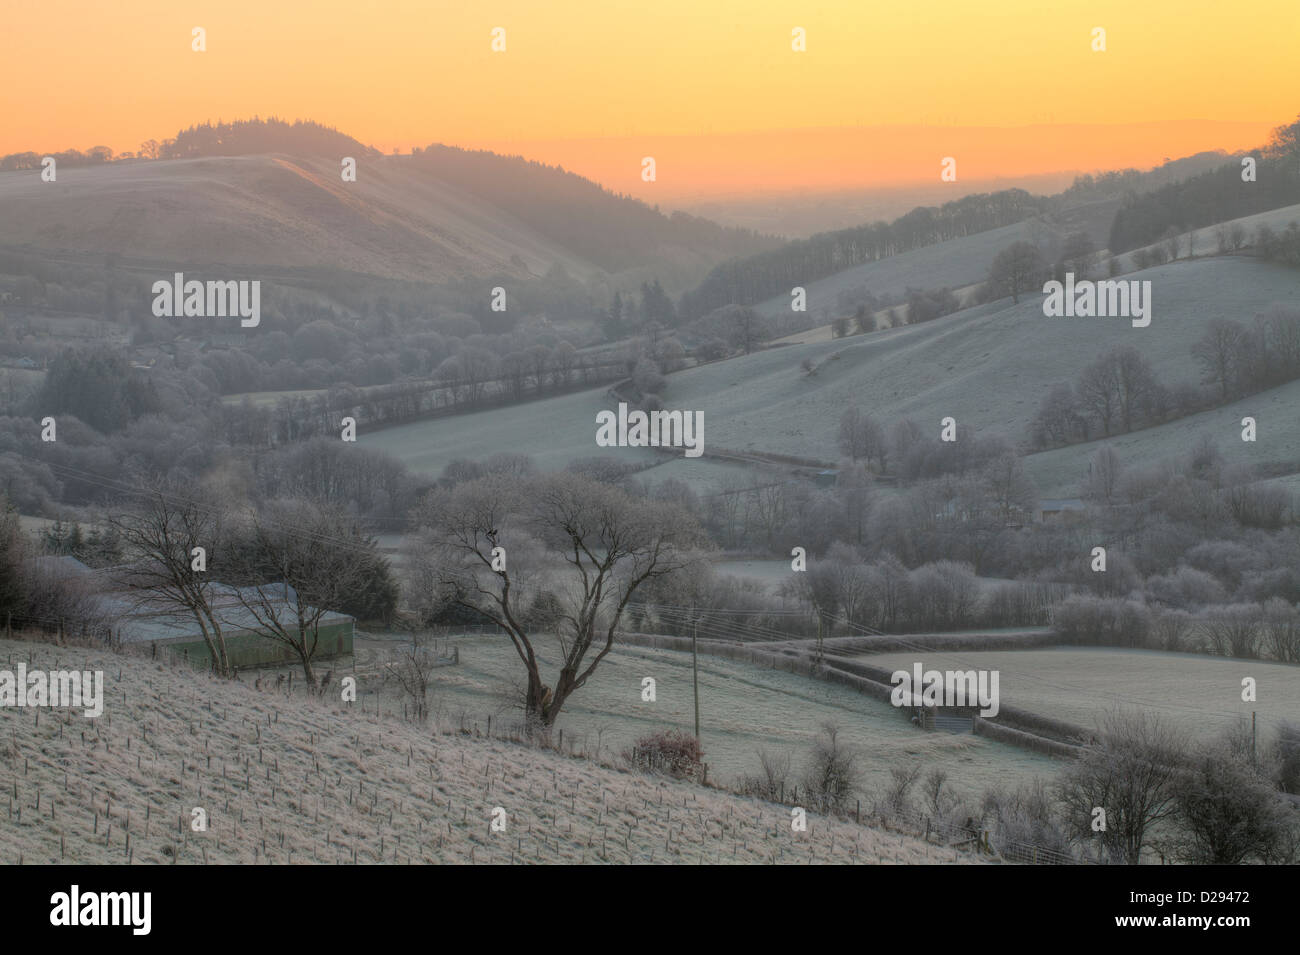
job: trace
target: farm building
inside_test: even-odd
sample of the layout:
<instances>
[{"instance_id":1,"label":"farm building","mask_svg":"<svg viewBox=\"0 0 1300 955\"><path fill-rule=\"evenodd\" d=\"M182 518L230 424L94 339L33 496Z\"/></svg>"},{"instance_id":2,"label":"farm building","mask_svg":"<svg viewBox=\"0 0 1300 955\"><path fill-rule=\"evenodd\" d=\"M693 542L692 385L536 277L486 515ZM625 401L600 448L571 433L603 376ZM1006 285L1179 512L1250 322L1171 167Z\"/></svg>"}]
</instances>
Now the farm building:
<instances>
[{"instance_id":1,"label":"farm building","mask_svg":"<svg viewBox=\"0 0 1300 955\"><path fill-rule=\"evenodd\" d=\"M112 587L113 569L93 570L72 557L40 558L48 572L84 578L98 594L101 605L114 620L114 636L123 643L163 650L205 668L212 659L198 624L192 613L144 606L135 594ZM249 597L255 588L240 589L214 581L210 600L220 621L227 649L234 667L246 668L299 662L292 648L267 636L254 615L241 603L241 593ZM315 659L321 660L352 654L355 620L350 615L326 610L319 619ZM274 603L274 612L288 629L296 625L296 594L288 584L261 585L267 594L280 587L283 593Z\"/></svg>"},{"instance_id":2,"label":"farm building","mask_svg":"<svg viewBox=\"0 0 1300 955\"><path fill-rule=\"evenodd\" d=\"M207 667L212 659L200 629L192 613L143 609L124 594L111 594L104 597L106 604L119 611L117 633L122 643L151 646L165 650L198 666ZM267 636L254 615L240 601L240 592L237 588L215 583L214 610L221 621L224 639L231 661L237 669L299 662L292 648ZM315 660L352 654L355 620L349 615L326 610L319 619ZM296 625L296 600L289 585L281 584L286 594L276 602L275 613L289 630Z\"/></svg>"},{"instance_id":3,"label":"farm building","mask_svg":"<svg viewBox=\"0 0 1300 955\"><path fill-rule=\"evenodd\" d=\"M1086 508L1081 499L1074 498L1070 499L1044 499L1039 501L1035 510L1035 523L1067 520L1081 515Z\"/></svg>"}]
</instances>

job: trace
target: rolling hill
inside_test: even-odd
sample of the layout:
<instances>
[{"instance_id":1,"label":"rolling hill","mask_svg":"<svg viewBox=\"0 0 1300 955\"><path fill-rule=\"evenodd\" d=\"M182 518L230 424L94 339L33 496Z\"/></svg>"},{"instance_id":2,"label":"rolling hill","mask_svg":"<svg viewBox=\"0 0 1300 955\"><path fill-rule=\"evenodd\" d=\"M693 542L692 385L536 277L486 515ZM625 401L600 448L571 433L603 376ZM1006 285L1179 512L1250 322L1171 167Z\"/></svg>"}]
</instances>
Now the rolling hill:
<instances>
[{"instance_id":1,"label":"rolling hill","mask_svg":"<svg viewBox=\"0 0 1300 955\"><path fill-rule=\"evenodd\" d=\"M710 457L721 450L789 455L831 462L837 460L836 431L840 412L855 404L889 423L909 415L924 427L938 428L940 418L950 415L979 432L1001 433L1018 444L1054 383L1074 380L1085 365L1110 347L1130 343L1148 358L1165 384L1196 380L1198 372L1189 347L1215 317L1249 318L1275 303L1300 306L1300 274L1245 257L1214 257L1179 261L1124 276L1153 284L1154 316L1149 328L1133 328L1127 319L1049 319L1042 316L1042 293L1027 296L1016 306L1005 300L970 308L932 322L843 339L775 348L669 375L664 407L703 410L705 458L689 460L641 449L599 449L594 442L596 412L612 404L602 390L592 390L517 407L407 425L361 437L422 473L435 474L454 457L482 457L504 447L535 455L541 468L560 467L575 458L610 452L656 466L653 477L677 476L704 488L713 487L737 466ZM1130 464L1183 452L1203 430L1221 434L1225 444L1239 433L1229 426L1248 407L1269 418L1268 435L1241 452L1256 461L1290 461L1300 456L1300 385L1292 384L1217 410L1111 440ZM1026 465L1044 493L1064 493L1078 484L1096 443L1030 455ZM807 358L820 368L810 377L800 367Z\"/></svg>"},{"instance_id":2,"label":"rolling hill","mask_svg":"<svg viewBox=\"0 0 1300 955\"><path fill-rule=\"evenodd\" d=\"M227 266L267 271L311 268L422 282L491 275L538 276L558 265L576 277L590 278L633 266L698 276L716 262L778 243L687 216L667 217L637 201L614 195L570 173L514 158L444 149L435 156L432 149L418 156L359 157L357 182L342 182L339 158L305 158L281 154L224 156L158 161L128 161L59 169L56 182L43 182L35 169L0 173L0 246L99 256L115 253L123 266ZM572 210L579 196L581 215Z\"/></svg>"}]
</instances>

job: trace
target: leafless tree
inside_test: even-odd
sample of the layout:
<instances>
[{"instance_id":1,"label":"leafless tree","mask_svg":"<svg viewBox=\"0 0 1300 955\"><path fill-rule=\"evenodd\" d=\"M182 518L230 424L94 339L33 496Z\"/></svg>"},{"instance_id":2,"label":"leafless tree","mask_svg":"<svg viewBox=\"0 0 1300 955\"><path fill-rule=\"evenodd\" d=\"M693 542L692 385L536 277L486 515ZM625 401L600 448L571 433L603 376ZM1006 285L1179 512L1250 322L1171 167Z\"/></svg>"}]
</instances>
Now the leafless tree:
<instances>
[{"instance_id":1,"label":"leafless tree","mask_svg":"<svg viewBox=\"0 0 1300 955\"><path fill-rule=\"evenodd\" d=\"M218 605L219 589L206 566L224 545L228 521L223 504L191 487L171 482L157 482L144 491L135 505L108 518L132 561L117 573L117 583L124 586L139 612L176 613L192 615L210 654L214 672L229 678L234 672L225 641L222 619Z\"/></svg>"},{"instance_id":2,"label":"leafless tree","mask_svg":"<svg viewBox=\"0 0 1300 955\"><path fill-rule=\"evenodd\" d=\"M525 481L496 475L428 495L415 513L425 550L420 577L437 590L440 602L475 611L501 628L516 651L528 675L525 708L530 727L546 730L553 725L567 699L584 685L612 649L622 616L636 591L648 581L678 572L698 561L695 550L705 542L696 522L676 505L654 502L568 471ZM552 687L543 680L536 635L527 623L529 609L547 595L558 606L560 670Z\"/></svg>"},{"instance_id":3,"label":"leafless tree","mask_svg":"<svg viewBox=\"0 0 1300 955\"><path fill-rule=\"evenodd\" d=\"M236 601L251 618L260 635L289 650L299 660L309 687L316 688L313 661L320 647L320 632L324 616L355 596L361 586L366 562L357 558L373 549L373 539L367 537L349 516L334 509L312 502L283 500L269 503L262 511L246 515L246 541L238 574L248 584L236 589Z\"/></svg>"},{"instance_id":4,"label":"leafless tree","mask_svg":"<svg viewBox=\"0 0 1300 955\"><path fill-rule=\"evenodd\" d=\"M1018 241L998 254L992 262L987 284L995 294L1003 295L1011 294L1014 303L1018 303L1019 295L1030 291L1041 281L1045 271L1042 256L1033 244L1025 241Z\"/></svg>"},{"instance_id":5,"label":"leafless tree","mask_svg":"<svg viewBox=\"0 0 1300 955\"><path fill-rule=\"evenodd\" d=\"M1059 795L1065 809L1067 824L1077 841L1085 845L1096 840L1111 859L1132 865L1140 864L1143 850L1150 845L1156 827L1176 813L1177 782L1186 747L1183 737L1152 711L1110 712L1103 717L1095 740L1086 746L1082 755L1066 769L1059 783ZM1105 830L1094 831L1097 808L1105 811Z\"/></svg>"},{"instance_id":6,"label":"leafless tree","mask_svg":"<svg viewBox=\"0 0 1300 955\"><path fill-rule=\"evenodd\" d=\"M1209 323L1206 333L1192 345L1192 354L1201 366L1205 383L1218 385L1222 399L1227 400L1235 385L1238 359L1247 331L1239 322L1223 319L1214 319Z\"/></svg>"},{"instance_id":7,"label":"leafless tree","mask_svg":"<svg viewBox=\"0 0 1300 955\"><path fill-rule=\"evenodd\" d=\"M392 659L385 663L385 673L399 685L405 697L410 699L414 716L419 721L428 717L428 692L434 671L438 666L436 653L420 639L418 635L413 633L411 643L394 651Z\"/></svg>"},{"instance_id":8,"label":"leafless tree","mask_svg":"<svg viewBox=\"0 0 1300 955\"><path fill-rule=\"evenodd\" d=\"M1207 865L1237 865L1248 861L1271 862L1293 862L1297 844L1297 834L1292 812L1266 777L1252 766L1247 755L1221 741L1207 745L1193 755L1189 769L1178 776L1175 785L1179 822L1178 838L1174 840L1175 854L1185 863Z\"/></svg>"}]
</instances>

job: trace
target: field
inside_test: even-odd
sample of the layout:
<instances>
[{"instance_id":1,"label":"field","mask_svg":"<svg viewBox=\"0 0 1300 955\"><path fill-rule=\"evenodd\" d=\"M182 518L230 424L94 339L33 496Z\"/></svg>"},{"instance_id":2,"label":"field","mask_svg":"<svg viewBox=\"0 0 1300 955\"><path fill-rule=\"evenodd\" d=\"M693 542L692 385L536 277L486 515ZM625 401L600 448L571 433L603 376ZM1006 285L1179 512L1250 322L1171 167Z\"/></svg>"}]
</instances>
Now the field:
<instances>
[{"instance_id":1,"label":"field","mask_svg":"<svg viewBox=\"0 0 1300 955\"><path fill-rule=\"evenodd\" d=\"M1300 721L1300 668L1283 664L1141 650L1069 647L1065 648L925 655L887 654L870 656L869 662L882 667L909 668L919 659L929 669L998 669L1002 702L1087 727L1095 726L1096 718L1111 708L1149 708L1196 735L1209 738L1244 721L1248 727L1252 711L1256 712L1261 739L1269 737L1279 720ZM1257 703L1242 702L1242 678L1248 676L1257 680Z\"/></svg>"},{"instance_id":2,"label":"field","mask_svg":"<svg viewBox=\"0 0 1300 955\"><path fill-rule=\"evenodd\" d=\"M891 706L841 686L754 665L701 655L699 659L701 734L711 778L726 786L745 773L757 771L757 749L791 752L796 773L802 769L807 750L823 722L837 723L843 739L861 752L867 791L877 791L888 782L890 768L900 763L943 764L951 773L954 790L976 796L986 788L1011 780L1053 776L1060 764L1050 759L980 737L921 732ZM689 653L618 645L589 681L566 705L559 722L567 744L612 758L640 736L659 729L677 728L693 733L692 673ZM489 714L497 725L518 721L519 713L508 705L511 683L522 675L522 666L504 636L484 635L451 638L460 649L460 665L436 670L429 704L456 727L462 719L485 729ZM358 673L374 673L383 643L358 646ZM544 678L552 679L558 669L557 654L549 641L541 652ZM645 676L656 679L657 702L641 701L641 684ZM401 707L401 697L393 694L386 705ZM361 679L358 686L374 686L372 679Z\"/></svg>"},{"instance_id":3,"label":"field","mask_svg":"<svg viewBox=\"0 0 1300 955\"><path fill-rule=\"evenodd\" d=\"M5 863L171 863L360 862L496 863L529 862L915 863L966 861L952 850L845 822L808 815L808 832L792 832L789 809L700 787L625 772L498 740L441 734L351 705L218 681L193 672L114 654L0 640L0 667L103 669L105 712L95 720L65 708L0 709L0 785L7 797L0 819L0 855ZM193 808L206 809L208 831L191 831ZM490 821L495 808L505 809L506 831L491 832Z\"/></svg>"}]
</instances>

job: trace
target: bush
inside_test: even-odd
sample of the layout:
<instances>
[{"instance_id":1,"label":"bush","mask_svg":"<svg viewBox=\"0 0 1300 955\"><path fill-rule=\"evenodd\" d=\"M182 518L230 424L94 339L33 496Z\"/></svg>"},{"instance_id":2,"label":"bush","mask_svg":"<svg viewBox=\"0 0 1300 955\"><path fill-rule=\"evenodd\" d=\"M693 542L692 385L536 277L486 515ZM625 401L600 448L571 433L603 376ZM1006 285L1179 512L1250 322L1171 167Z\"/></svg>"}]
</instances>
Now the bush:
<instances>
[{"instance_id":1,"label":"bush","mask_svg":"<svg viewBox=\"0 0 1300 955\"><path fill-rule=\"evenodd\" d=\"M754 796L765 800L774 802L784 798L785 790L790 781L791 757L789 752L773 752L760 748L757 753L759 761L759 773L742 776L738 789L743 795Z\"/></svg>"},{"instance_id":2,"label":"bush","mask_svg":"<svg viewBox=\"0 0 1300 955\"><path fill-rule=\"evenodd\" d=\"M822 812L841 812L848 809L851 801L859 790L861 775L857 754L838 741L838 727L828 723L822 725L822 734L815 743L808 766L803 777L809 802Z\"/></svg>"},{"instance_id":3,"label":"bush","mask_svg":"<svg viewBox=\"0 0 1300 955\"><path fill-rule=\"evenodd\" d=\"M631 749L624 752L624 757L633 768L643 772L664 774L681 779L700 779L703 774L703 754L698 739L692 735L678 730L668 730L653 733L639 738Z\"/></svg>"},{"instance_id":4,"label":"bush","mask_svg":"<svg viewBox=\"0 0 1300 955\"><path fill-rule=\"evenodd\" d=\"M1201 626L1201 631L1207 643L1216 654L1241 659L1258 659L1263 625L1263 610L1258 604L1232 604L1209 607Z\"/></svg>"}]
</instances>

